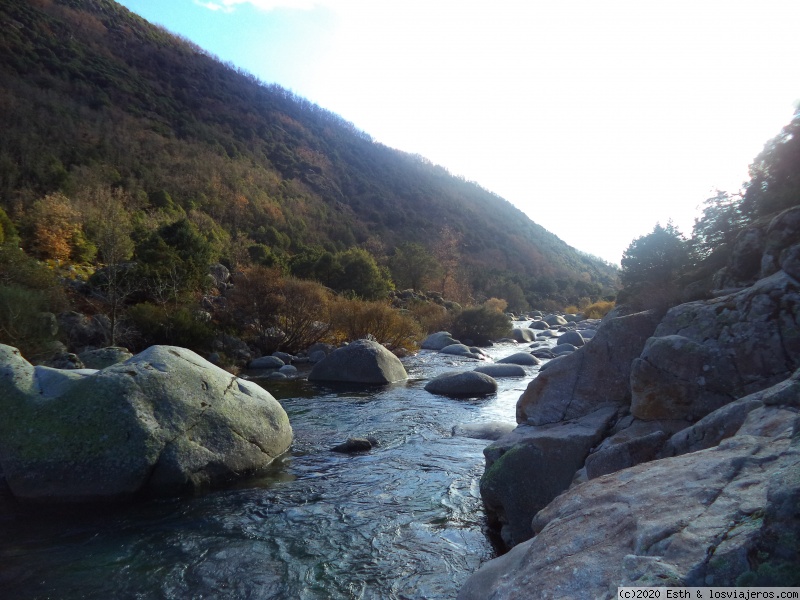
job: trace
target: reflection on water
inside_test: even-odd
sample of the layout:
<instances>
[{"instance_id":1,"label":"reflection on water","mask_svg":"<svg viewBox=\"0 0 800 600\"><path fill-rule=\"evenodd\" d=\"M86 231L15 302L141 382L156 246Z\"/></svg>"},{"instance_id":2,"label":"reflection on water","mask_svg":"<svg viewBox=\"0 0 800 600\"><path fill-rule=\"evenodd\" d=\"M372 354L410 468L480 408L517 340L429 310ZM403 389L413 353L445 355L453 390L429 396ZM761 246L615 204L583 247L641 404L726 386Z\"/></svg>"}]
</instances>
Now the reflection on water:
<instances>
[{"instance_id":1,"label":"reflection on water","mask_svg":"<svg viewBox=\"0 0 800 600\"><path fill-rule=\"evenodd\" d=\"M481 421L514 421L514 403L538 369L529 367L526 379L499 379L499 393L479 400L454 400L424 392L426 380L447 370L472 369L476 362L427 352L404 360L410 378L408 382L375 388L337 388L300 381L261 383L285 406L296 435L292 450L260 476L232 488L189 499L160 500L134 506L77 511L47 507L16 507L6 499L0 506L0 598L121 599L241 598L246 599L418 599L453 598L465 578L493 554L486 534L478 486L486 441L451 436L453 425ZM349 437L374 435L381 445L366 454L341 455L329 449ZM518 349L504 344L489 350L497 359Z\"/></svg>"}]
</instances>

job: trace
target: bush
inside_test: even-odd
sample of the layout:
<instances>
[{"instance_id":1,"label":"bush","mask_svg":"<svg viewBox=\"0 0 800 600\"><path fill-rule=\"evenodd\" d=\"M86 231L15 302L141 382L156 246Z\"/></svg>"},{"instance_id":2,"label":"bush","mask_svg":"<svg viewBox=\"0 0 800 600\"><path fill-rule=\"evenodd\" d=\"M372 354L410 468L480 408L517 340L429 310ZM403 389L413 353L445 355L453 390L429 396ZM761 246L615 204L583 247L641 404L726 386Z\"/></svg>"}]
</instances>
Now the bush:
<instances>
[{"instance_id":1,"label":"bush","mask_svg":"<svg viewBox=\"0 0 800 600\"><path fill-rule=\"evenodd\" d=\"M511 320L504 314L482 306L465 309L453 320L452 333L457 339L468 340L477 345L487 345L492 341L510 335L512 327Z\"/></svg>"},{"instance_id":2,"label":"bush","mask_svg":"<svg viewBox=\"0 0 800 600\"><path fill-rule=\"evenodd\" d=\"M429 302L416 301L411 303L408 310L411 315L420 325L424 333L434 333L440 331L449 331L452 324L452 316L444 306L435 303Z\"/></svg>"},{"instance_id":3,"label":"bush","mask_svg":"<svg viewBox=\"0 0 800 600\"><path fill-rule=\"evenodd\" d=\"M586 319L599 319L603 317L615 307L615 303L612 301L599 301L588 306L582 311Z\"/></svg>"},{"instance_id":4,"label":"bush","mask_svg":"<svg viewBox=\"0 0 800 600\"><path fill-rule=\"evenodd\" d=\"M385 302L376 301L366 302L355 299L340 298L331 305L330 318L333 329L334 341L340 342L361 339L371 335L379 342L391 350L403 349L408 350L415 350L417 343L422 337L422 331L419 324L409 315L402 313Z\"/></svg>"},{"instance_id":5,"label":"bush","mask_svg":"<svg viewBox=\"0 0 800 600\"><path fill-rule=\"evenodd\" d=\"M157 305L149 303L140 303L128 309L126 316L138 332L140 338L137 347L143 349L152 345L174 345L188 348L197 351L205 351L208 347L214 332L210 325L196 310L186 307L178 307Z\"/></svg>"},{"instance_id":6,"label":"bush","mask_svg":"<svg viewBox=\"0 0 800 600\"><path fill-rule=\"evenodd\" d=\"M48 344L54 340L45 317L49 304L49 297L46 291L27 288L15 284L5 285L0 284L0 342L15 347L29 360L33 360L46 351Z\"/></svg>"}]
</instances>

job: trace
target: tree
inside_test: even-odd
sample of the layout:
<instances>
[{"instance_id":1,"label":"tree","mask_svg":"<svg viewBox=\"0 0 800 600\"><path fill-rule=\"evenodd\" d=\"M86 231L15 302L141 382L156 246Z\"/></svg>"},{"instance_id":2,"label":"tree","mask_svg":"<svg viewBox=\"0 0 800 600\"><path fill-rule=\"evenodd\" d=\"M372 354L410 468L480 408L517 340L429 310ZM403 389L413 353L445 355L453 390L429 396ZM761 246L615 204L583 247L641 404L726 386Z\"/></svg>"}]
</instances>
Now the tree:
<instances>
[{"instance_id":1,"label":"tree","mask_svg":"<svg viewBox=\"0 0 800 600\"><path fill-rule=\"evenodd\" d=\"M732 245L740 231L746 226L747 220L741 209L742 198L738 195L731 195L727 192L718 190L716 195L705 200L702 217L696 220L693 228L692 247L698 259L703 259L718 251L729 252Z\"/></svg>"},{"instance_id":2,"label":"tree","mask_svg":"<svg viewBox=\"0 0 800 600\"><path fill-rule=\"evenodd\" d=\"M758 217L772 214L790 207L800 204L800 109L797 110L792 120L776 137L769 141L750 167L750 181L745 185L746 189L741 208L743 213L752 219Z\"/></svg>"},{"instance_id":3,"label":"tree","mask_svg":"<svg viewBox=\"0 0 800 600\"><path fill-rule=\"evenodd\" d=\"M438 268L436 261L431 253L421 244L412 242L407 242L396 248L391 261L391 269L395 282L402 288L410 288L416 291L420 290L423 282L434 275Z\"/></svg>"},{"instance_id":4,"label":"tree","mask_svg":"<svg viewBox=\"0 0 800 600\"><path fill-rule=\"evenodd\" d=\"M621 271L620 276L624 289L620 295L650 306L670 304L676 296L674 286L676 278L687 265L689 259L688 244L680 232L670 221L665 228L657 223L651 233L634 240L625 251L621 260Z\"/></svg>"},{"instance_id":5,"label":"tree","mask_svg":"<svg viewBox=\"0 0 800 600\"><path fill-rule=\"evenodd\" d=\"M127 194L120 188L101 187L92 189L84 216L88 233L98 250L99 256L98 268L93 279L96 285L104 292L109 309L111 345L116 345L117 339L119 317L127 299L137 288L133 274L132 266L129 262L134 252L134 244L131 236L133 227L129 211L130 200Z\"/></svg>"},{"instance_id":6,"label":"tree","mask_svg":"<svg viewBox=\"0 0 800 600\"><path fill-rule=\"evenodd\" d=\"M341 269L336 278L331 283L331 287L340 291L349 292L364 300L375 300L385 298L387 293L393 288L387 271L378 266L371 254L365 250L358 248L352 248L346 251L336 254L335 258Z\"/></svg>"},{"instance_id":7,"label":"tree","mask_svg":"<svg viewBox=\"0 0 800 600\"><path fill-rule=\"evenodd\" d=\"M441 229L439 238L434 248L434 256L440 267L440 291L443 297L447 297L448 288L453 285L456 272L459 263L461 239L460 234L450 226L446 226Z\"/></svg>"}]
</instances>

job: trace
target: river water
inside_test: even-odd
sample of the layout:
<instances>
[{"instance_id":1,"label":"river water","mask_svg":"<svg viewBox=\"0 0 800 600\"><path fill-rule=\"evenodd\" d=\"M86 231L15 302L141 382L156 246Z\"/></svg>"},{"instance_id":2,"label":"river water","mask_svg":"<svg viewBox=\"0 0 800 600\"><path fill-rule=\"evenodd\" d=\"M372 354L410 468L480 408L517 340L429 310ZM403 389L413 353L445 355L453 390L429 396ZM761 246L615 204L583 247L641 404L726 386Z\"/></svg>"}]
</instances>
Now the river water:
<instances>
[{"instance_id":1,"label":"river water","mask_svg":"<svg viewBox=\"0 0 800 600\"><path fill-rule=\"evenodd\" d=\"M478 361L424 351L403 361L409 374L408 382L375 388L332 388L303 381L262 383L286 409L296 436L291 450L262 476L231 488L189 498L152 501L134 506L81 510L18 506L6 497L0 503L0 599L199 599L203 598L268 599L452 599L471 572L493 556L478 486L484 463L482 449L490 442L452 435L454 425L490 421L515 422L515 403L539 367L526 367L527 377L498 379L499 392L483 399L457 400L430 394L423 389L428 379L449 370L472 370ZM329 449L348 438L375 435L381 445L368 453L344 456ZM513 344L499 344L486 351L496 359L521 350Z\"/></svg>"}]
</instances>

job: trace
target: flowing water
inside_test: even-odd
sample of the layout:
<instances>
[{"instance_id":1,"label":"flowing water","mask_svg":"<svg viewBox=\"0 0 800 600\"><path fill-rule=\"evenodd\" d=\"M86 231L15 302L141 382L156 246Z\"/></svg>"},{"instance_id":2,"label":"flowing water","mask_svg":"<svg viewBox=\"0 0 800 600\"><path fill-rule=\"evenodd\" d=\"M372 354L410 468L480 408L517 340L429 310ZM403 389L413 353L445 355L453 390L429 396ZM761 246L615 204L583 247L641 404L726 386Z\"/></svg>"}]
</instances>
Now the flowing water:
<instances>
[{"instance_id":1,"label":"flowing water","mask_svg":"<svg viewBox=\"0 0 800 600\"><path fill-rule=\"evenodd\" d=\"M0 502L0 599L198 599L202 598L271 599L453 599L464 580L494 553L487 534L478 483L484 466L482 450L490 442L452 435L454 425L490 421L514 422L515 402L539 368L526 366L527 378L498 379L498 393L482 399L458 400L430 394L422 389L427 380L443 371L473 369L477 361L428 352L404 359L409 381L376 388L334 388L301 381L262 384L282 403L293 424L295 439L291 450L261 477L235 487L190 498L153 501L134 506L80 510L17 506L7 498ZM381 445L368 453L346 455L330 452L330 448L350 437L375 436ZM517 347L503 343L487 350L495 359L519 351Z\"/></svg>"}]
</instances>

